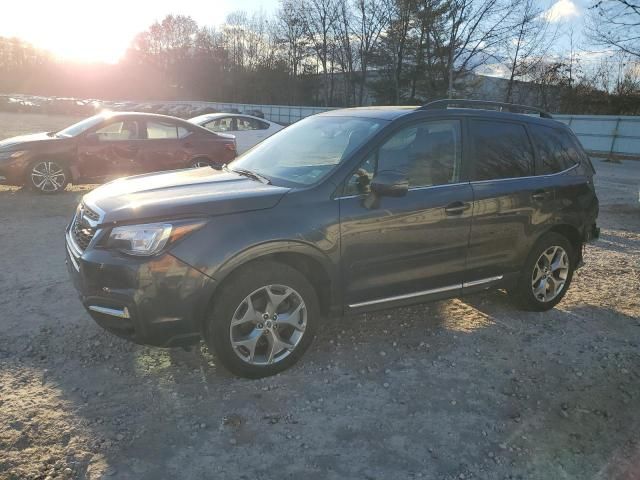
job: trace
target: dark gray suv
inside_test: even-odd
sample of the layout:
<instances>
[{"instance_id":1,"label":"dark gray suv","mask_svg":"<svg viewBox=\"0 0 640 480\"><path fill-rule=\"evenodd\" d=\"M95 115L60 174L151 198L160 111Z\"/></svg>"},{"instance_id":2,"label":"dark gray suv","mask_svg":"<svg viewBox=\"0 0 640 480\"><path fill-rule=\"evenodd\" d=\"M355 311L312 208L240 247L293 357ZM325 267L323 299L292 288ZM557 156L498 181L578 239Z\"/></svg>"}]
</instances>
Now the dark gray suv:
<instances>
[{"instance_id":1,"label":"dark gray suv","mask_svg":"<svg viewBox=\"0 0 640 480\"><path fill-rule=\"evenodd\" d=\"M96 322L113 333L140 343L161 346L189 345L203 337L226 367L240 376L259 377L274 374L292 365L306 350L326 317L465 295L491 288L506 288L524 308L541 311L552 308L567 292L575 269L581 265L583 245L597 237L598 202L592 178L594 169L572 131L542 111L515 105L451 100L435 102L421 107L383 107L337 110L307 118L272 136L219 171L208 167L123 178L86 194L66 232L67 262L82 302Z\"/></svg>"}]
</instances>

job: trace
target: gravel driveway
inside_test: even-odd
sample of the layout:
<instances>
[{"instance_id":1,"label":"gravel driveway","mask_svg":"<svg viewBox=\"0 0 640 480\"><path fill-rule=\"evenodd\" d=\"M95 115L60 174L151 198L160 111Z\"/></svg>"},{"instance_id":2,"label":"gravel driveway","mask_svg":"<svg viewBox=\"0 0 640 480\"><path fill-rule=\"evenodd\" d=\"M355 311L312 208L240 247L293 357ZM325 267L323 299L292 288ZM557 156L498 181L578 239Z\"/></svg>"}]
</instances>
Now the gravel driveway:
<instances>
[{"instance_id":1,"label":"gravel driveway","mask_svg":"<svg viewBox=\"0 0 640 480\"><path fill-rule=\"evenodd\" d=\"M13 188L0 187L0 479L104 478L125 479L416 479L639 479L640 473L640 208L638 201L640 162L628 161L620 165L596 161L598 190L601 201L602 239L586 249L586 266L579 271L565 300L553 311L542 314L517 311L502 292L329 321L301 363L284 374L257 382L235 378L226 373L203 345L190 352L139 347L117 339L98 328L84 312L67 277L64 261L63 230L83 192L81 187L47 198ZM62 128L70 119L2 113L0 117L0 138L20 130Z\"/></svg>"}]
</instances>

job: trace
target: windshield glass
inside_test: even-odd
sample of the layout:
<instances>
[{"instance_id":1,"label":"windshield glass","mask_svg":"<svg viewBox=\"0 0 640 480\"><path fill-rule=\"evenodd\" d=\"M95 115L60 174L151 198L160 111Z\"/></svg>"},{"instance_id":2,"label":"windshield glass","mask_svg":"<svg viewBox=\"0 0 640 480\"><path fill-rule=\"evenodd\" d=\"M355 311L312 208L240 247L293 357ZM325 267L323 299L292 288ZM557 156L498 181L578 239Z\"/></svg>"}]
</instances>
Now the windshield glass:
<instances>
[{"instance_id":1,"label":"windshield glass","mask_svg":"<svg viewBox=\"0 0 640 480\"><path fill-rule=\"evenodd\" d=\"M324 115L306 118L282 130L239 157L228 166L232 169L241 169L255 172L277 184L278 180L297 185L310 185L319 181L331 172L357 148L374 135L387 121L377 119L337 116L333 117Z\"/></svg>"},{"instance_id":2,"label":"windshield glass","mask_svg":"<svg viewBox=\"0 0 640 480\"><path fill-rule=\"evenodd\" d=\"M95 115L70 126L56 133L56 135L66 137L74 137L80 134L94 126L99 124L105 119L105 115Z\"/></svg>"}]
</instances>

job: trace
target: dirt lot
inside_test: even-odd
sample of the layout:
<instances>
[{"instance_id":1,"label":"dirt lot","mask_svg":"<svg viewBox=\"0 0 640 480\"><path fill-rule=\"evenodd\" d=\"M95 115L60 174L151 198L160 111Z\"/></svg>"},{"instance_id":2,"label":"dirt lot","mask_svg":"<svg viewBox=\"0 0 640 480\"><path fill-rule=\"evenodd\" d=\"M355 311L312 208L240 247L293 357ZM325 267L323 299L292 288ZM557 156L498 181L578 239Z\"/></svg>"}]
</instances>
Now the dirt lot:
<instances>
[{"instance_id":1,"label":"dirt lot","mask_svg":"<svg viewBox=\"0 0 640 480\"><path fill-rule=\"evenodd\" d=\"M640 161L615 164L597 162L603 239L587 249L585 269L580 270L564 302L546 314L520 313L501 292L351 318L331 320L300 364L282 375L261 381L238 380L225 372L203 346L192 352L136 347L104 332L85 314L67 277L64 262L63 230L83 192L79 189L46 198L12 188L0 188L0 478L235 479L307 478L312 479L640 479L640 209L638 203ZM23 130L52 129L70 123L67 118L0 114L0 138Z\"/></svg>"}]
</instances>

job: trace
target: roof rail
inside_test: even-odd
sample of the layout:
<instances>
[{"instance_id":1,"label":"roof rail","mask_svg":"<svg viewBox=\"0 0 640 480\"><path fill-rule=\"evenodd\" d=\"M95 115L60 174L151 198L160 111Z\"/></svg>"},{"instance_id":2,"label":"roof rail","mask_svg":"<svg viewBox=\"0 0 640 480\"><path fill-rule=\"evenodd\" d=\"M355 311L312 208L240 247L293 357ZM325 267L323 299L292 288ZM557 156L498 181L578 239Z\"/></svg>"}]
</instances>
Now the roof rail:
<instances>
[{"instance_id":1,"label":"roof rail","mask_svg":"<svg viewBox=\"0 0 640 480\"><path fill-rule=\"evenodd\" d=\"M535 107L501 102L478 100L454 99L445 99L441 100L433 101L417 108L420 110L445 109L449 107L474 108L493 107L499 111L505 111L524 114L528 112L538 113L541 118L546 118L553 119L552 115L544 110Z\"/></svg>"}]
</instances>

